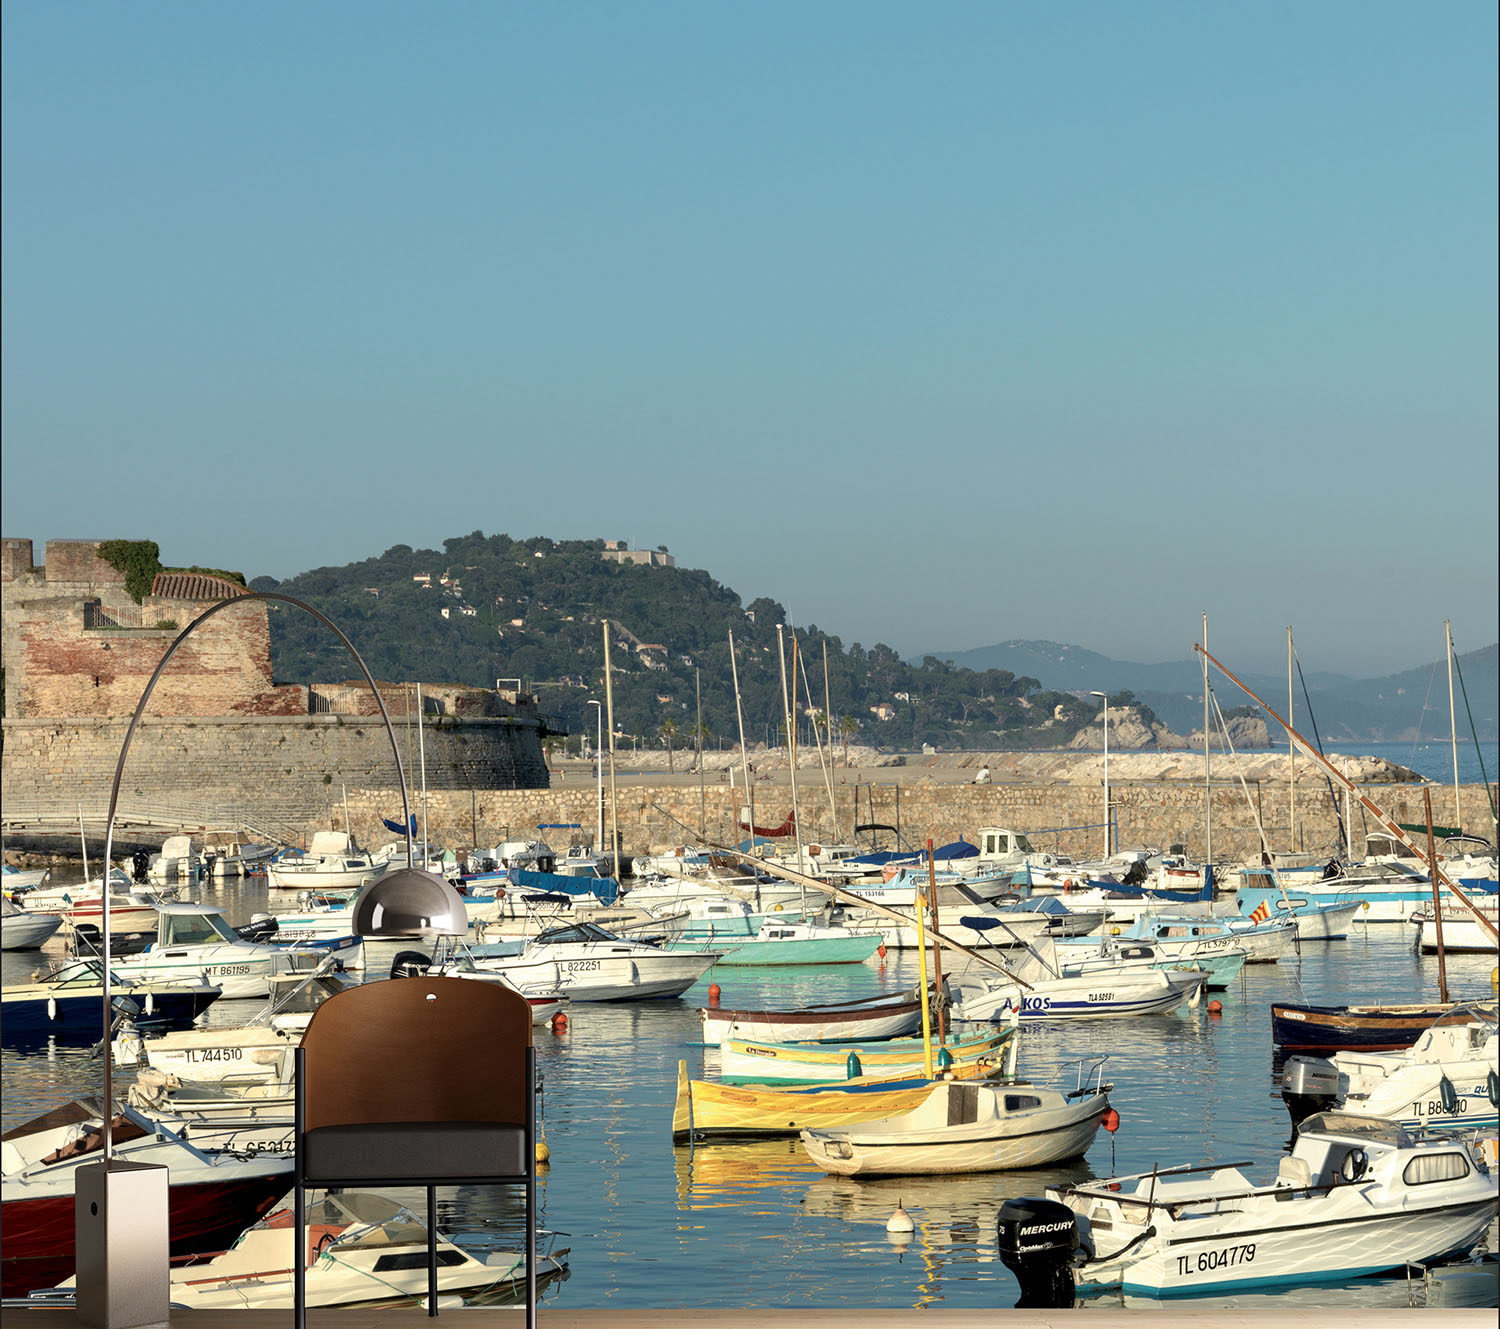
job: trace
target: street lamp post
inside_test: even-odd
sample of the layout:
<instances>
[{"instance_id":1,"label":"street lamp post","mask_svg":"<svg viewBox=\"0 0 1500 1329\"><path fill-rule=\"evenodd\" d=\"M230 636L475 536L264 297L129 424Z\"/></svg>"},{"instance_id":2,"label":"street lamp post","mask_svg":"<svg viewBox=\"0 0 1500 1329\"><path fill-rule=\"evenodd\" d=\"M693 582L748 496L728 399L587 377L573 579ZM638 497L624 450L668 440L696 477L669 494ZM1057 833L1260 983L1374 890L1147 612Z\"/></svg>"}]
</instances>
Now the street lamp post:
<instances>
[{"instance_id":1,"label":"street lamp post","mask_svg":"<svg viewBox=\"0 0 1500 1329\"><path fill-rule=\"evenodd\" d=\"M597 822L595 846L595 853L600 853L603 839L603 744L602 739L603 707L600 701L591 699L586 704L596 709L596 728L597 732L595 757L597 790L596 797L596 814Z\"/></svg>"},{"instance_id":2,"label":"street lamp post","mask_svg":"<svg viewBox=\"0 0 1500 1329\"><path fill-rule=\"evenodd\" d=\"M1104 725L1104 770L1103 774L1105 815L1105 859L1109 858L1112 852L1112 834L1109 771L1109 701L1107 692L1091 691L1090 695L1102 698L1104 705L1103 711Z\"/></svg>"}]
</instances>

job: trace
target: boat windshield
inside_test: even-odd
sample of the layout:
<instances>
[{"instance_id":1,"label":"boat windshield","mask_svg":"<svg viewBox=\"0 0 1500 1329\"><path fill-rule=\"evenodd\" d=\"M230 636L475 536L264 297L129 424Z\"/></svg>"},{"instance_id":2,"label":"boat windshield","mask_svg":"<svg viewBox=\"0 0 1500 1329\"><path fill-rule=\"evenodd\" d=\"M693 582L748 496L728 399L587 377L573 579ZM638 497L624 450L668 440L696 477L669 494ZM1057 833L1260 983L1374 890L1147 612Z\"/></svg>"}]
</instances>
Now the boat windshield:
<instances>
[{"instance_id":1,"label":"boat windshield","mask_svg":"<svg viewBox=\"0 0 1500 1329\"><path fill-rule=\"evenodd\" d=\"M579 923L552 929L543 932L536 938L537 944L556 944L606 941L611 942L620 940L613 935L596 925L589 923Z\"/></svg>"},{"instance_id":2,"label":"boat windshield","mask_svg":"<svg viewBox=\"0 0 1500 1329\"><path fill-rule=\"evenodd\" d=\"M1298 1133L1300 1138L1312 1134L1332 1135L1345 1139L1361 1139L1397 1147L1408 1147L1414 1142L1411 1136L1399 1123L1385 1119L1344 1112L1330 1111L1308 1116L1300 1125Z\"/></svg>"},{"instance_id":3,"label":"boat windshield","mask_svg":"<svg viewBox=\"0 0 1500 1329\"><path fill-rule=\"evenodd\" d=\"M159 946L194 944L243 943L243 939L234 932L219 914L176 913L167 911L160 916L158 935Z\"/></svg>"}]
</instances>

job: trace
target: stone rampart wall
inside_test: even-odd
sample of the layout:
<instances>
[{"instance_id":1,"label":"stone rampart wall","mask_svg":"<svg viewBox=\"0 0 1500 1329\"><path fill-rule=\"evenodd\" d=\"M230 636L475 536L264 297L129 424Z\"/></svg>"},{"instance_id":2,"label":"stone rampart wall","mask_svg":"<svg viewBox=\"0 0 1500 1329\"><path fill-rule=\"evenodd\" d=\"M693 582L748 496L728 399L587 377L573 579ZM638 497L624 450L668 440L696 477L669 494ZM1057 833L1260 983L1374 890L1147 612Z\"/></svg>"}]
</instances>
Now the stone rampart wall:
<instances>
[{"instance_id":1,"label":"stone rampart wall","mask_svg":"<svg viewBox=\"0 0 1500 1329\"><path fill-rule=\"evenodd\" d=\"M875 787L872 817L868 786L859 786L859 820L898 824L909 844L931 838L939 845L964 836L972 841L981 825L998 825L1035 835L1038 846L1082 857L1097 857L1104 851L1102 789L1076 785L913 786L897 788L886 783ZM502 839L536 837L539 825L579 823L583 840L594 840L598 803L592 781L501 792L429 791L427 813L430 839L450 847L491 845ZM1142 782L1112 786L1119 847L1184 843L1195 856L1204 852L1204 792L1201 783ZM621 785L618 790L619 829L625 853L642 853L700 840L699 789L681 785ZM1213 851L1216 859L1258 854L1257 812L1273 848L1292 847L1285 783L1250 784L1254 813L1237 783L1215 782L1213 789ZM1299 783L1296 844L1310 852L1331 853L1338 841L1337 823L1326 790L1312 795ZM702 837L716 843L732 842L744 792L722 783L708 785L702 804ZM1405 783L1364 789L1375 803L1404 823L1423 820L1422 786ZM805 842L835 839L826 789L798 792ZM380 834L375 818L391 805L390 793L350 789L349 801L355 833L368 840ZM757 788L756 821L763 826L780 823L792 806L788 787ZM1462 788L1463 825L1482 830L1490 824L1483 786ZM847 841L854 818L855 785L835 786L840 832ZM1434 820L1452 824L1453 789L1433 786ZM1352 818L1355 849L1362 851L1365 831L1375 827L1356 802ZM566 846L567 832L540 832L556 849ZM608 781L604 791L605 844L610 823ZM1048 828L1072 828L1041 835Z\"/></svg>"},{"instance_id":2,"label":"stone rampart wall","mask_svg":"<svg viewBox=\"0 0 1500 1329\"><path fill-rule=\"evenodd\" d=\"M144 718L131 743L122 784L122 801L159 808L230 809L251 825L327 828L334 807L342 826L342 790L380 790L365 797L370 811L364 840L377 838L377 816L399 818L400 802L389 739L380 721L332 715L304 715L293 717ZM106 805L128 720L5 720L4 721L3 798L9 811L44 808L63 812ZM468 809L468 790L492 791L546 783L548 777L537 721L526 717L477 718L429 717L420 745L415 720L391 717L415 804L421 781L419 748L425 747L428 792L465 791L449 800Z\"/></svg>"}]
</instances>

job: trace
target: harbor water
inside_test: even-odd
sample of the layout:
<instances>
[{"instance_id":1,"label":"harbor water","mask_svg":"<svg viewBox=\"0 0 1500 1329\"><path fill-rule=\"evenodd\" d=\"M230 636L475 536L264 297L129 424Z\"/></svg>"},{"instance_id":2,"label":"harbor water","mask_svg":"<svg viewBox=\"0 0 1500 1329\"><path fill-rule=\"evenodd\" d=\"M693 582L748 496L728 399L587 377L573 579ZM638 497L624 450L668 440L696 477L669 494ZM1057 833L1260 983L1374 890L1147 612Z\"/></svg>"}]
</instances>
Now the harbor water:
<instances>
[{"instance_id":1,"label":"harbor water","mask_svg":"<svg viewBox=\"0 0 1500 1329\"><path fill-rule=\"evenodd\" d=\"M1437 959L1415 954L1407 927L1357 927L1345 941L1307 944L1277 964L1246 967L1211 1014L1207 1003L1166 1016L1022 1027L1020 1072L1035 1081L1075 1083L1072 1062L1102 1058L1121 1120L1117 1135L1100 1132L1085 1159L1059 1168L981 1175L860 1181L826 1176L811 1165L795 1139L673 1147L670 1126L678 1060L695 1076L716 1074L716 1053L700 1045L698 1011L716 980L725 1006L785 1006L869 995L915 983L918 961L909 951L859 965L711 972L680 1000L574 1006L566 1033L537 1030L544 1130L552 1159L540 1186L543 1224L569 1252L570 1276L547 1293L548 1303L580 1307L1011 1307L1019 1291L996 1253L996 1213L1007 1198L1039 1194L1047 1184L1185 1163L1254 1160L1256 1176L1271 1177L1291 1131L1273 1079L1269 1008L1272 1002L1426 1001L1437 998ZM3 1126L7 1129L75 1096L100 1092L104 1065L84 1048L46 1048L24 1053L6 1049L3 1058ZM506 1190L461 1187L442 1196L439 1220L452 1230L504 1245L520 1238L519 1207ZM1404 1279L1367 1279L1355 1284L1216 1298L1207 1304L1406 1307L1413 1292ZM1493 956L1449 956L1447 979L1456 998L1489 996ZM264 884L254 878L204 894L239 922L268 907ZM261 1003L219 1001L204 1019L215 1027L244 1023ZM913 1216L917 1231L904 1245L887 1237L886 1222L899 1203ZM20 981L39 961L36 952L4 955L4 982ZM115 1084L122 1093L134 1073L120 1070Z\"/></svg>"}]
</instances>

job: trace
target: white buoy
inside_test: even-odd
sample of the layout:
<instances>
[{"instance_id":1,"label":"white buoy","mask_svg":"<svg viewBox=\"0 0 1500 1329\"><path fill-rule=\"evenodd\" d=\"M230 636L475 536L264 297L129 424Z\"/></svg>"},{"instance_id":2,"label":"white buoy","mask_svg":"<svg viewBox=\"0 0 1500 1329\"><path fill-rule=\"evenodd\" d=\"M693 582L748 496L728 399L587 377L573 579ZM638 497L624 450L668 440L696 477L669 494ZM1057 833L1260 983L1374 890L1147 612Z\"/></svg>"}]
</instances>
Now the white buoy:
<instances>
[{"instance_id":1,"label":"white buoy","mask_svg":"<svg viewBox=\"0 0 1500 1329\"><path fill-rule=\"evenodd\" d=\"M911 1217L899 1202L886 1226L886 1231L891 1234L910 1234L914 1232L915 1226Z\"/></svg>"}]
</instances>

